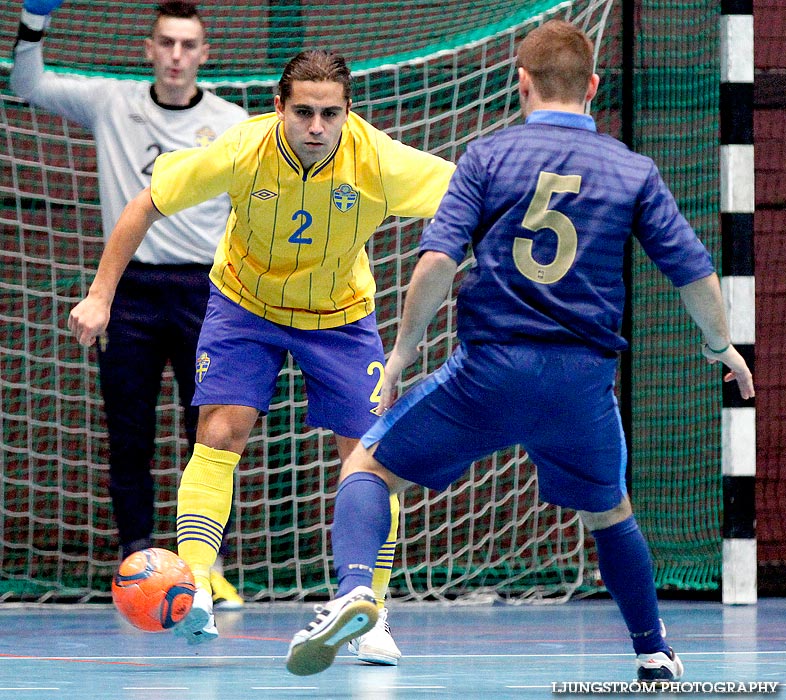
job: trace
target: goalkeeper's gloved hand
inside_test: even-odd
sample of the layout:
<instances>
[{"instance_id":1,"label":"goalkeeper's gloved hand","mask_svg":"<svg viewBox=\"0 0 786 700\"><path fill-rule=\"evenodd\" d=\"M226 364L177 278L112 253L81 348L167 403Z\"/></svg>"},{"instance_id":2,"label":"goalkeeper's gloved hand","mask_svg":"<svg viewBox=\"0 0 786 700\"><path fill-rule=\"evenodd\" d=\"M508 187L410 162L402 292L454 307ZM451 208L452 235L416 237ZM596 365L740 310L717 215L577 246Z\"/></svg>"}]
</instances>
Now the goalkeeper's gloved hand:
<instances>
[{"instance_id":1,"label":"goalkeeper's gloved hand","mask_svg":"<svg viewBox=\"0 0 786 700\"><path fill-rule=\"evenodd\" d=\"M24 0L24 10L31 14L42 16L48 15L62 5L63 0Z\"/></svg>"},{"instance_id":2,"label":"goalkeeper's gloved hand","mask_svg":"<svg viewBox=\"0 0 786 700\"><path fill-rule=\"evenodd\" d=\"M42 37L50 22L50 13L62 5L63 0L24 0L22 13L18 37L18 40L33 41L39 41Z\"/></svg>"}]
</instances>

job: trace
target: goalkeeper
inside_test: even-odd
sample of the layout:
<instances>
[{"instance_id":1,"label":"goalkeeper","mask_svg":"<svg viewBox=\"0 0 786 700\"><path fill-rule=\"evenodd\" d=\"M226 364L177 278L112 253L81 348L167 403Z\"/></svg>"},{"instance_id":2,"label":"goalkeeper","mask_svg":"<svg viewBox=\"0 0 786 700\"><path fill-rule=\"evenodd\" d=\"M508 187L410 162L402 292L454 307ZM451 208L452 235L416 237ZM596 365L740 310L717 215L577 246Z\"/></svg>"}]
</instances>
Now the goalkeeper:
<instances>
[{"instance_id":1,"label":"goalkeeper","mask_svg":"<svg viewBox=\"0 0 786 700\"><path fill-rule=\"evenodd\" d=\"M226 195L155 225L120 280L112 307L112 319L98 353L100 380L109 437L109 488L123 556L151 546L154 522L154 483L151 472L155 448L156 410L165 364L171 361L184 414L185 431L192 450L196 439L197 410L190 405L194 390L193 359L209 292L208 271L230 207ZM159 6L144 52L153 69L154 83L97 78L71 79L43 71L42 40L51 13L63 0L25 0L11 76L11 89L27 101L88 128L95 135L103 229L107 238L131 196L149 184L153 158L160 153L187 146L203 145L248 116L243 109L197 87L196 73L208 55L203 23L196 7L190 2L167 2ZM219 561L211 573L217 604L231 609L244 604L234 587L223 577Z\"/></svg>"},{"instance_id":2,"label":"goalkeeper","mask_svg":"<svg viewBox=\"0 0 786 700\"><path fill-rule=\"evenodd\" d=\"M725 381L736 381L743 400L755 395L750 370L731 343L719 284L709 254L682 215L653 162L596 131L594 120L584 110L598 90L591 41L573 24L552 20L529 33L517 50L518 89L525 122L469 145L433 222L424 232L395 345L387 365L380 408L388 409L345 462L335 504L332 543L339 582L338 597L319 609L316 620L293 637L286 666L296 675L314 674L329 666L343 637L360 633L375 620L368 570L389 526L388 497L414 483L441 491L462 475L473 461L497 450L521 443L537 466L540 497L546 502L578 510L585 525L594 535L602 580L619 607L631 636L639 680L667 681L681 678L683 663L663 639L649 550L636 521L625 488L626 450L614 389L618 353L628 345L619 334L625 294L623 281L624 247L632 234L673 285L704 336L703 354L709 362L728 365ZM418 347L430 321L451 288L455 272L471 244L476 260L458 291L458 346L445 365L392 405L393 392L403 369L419 357Z\"/></svg>"},{"instance_id":3,"label":"goalkeeper","mask_svg":"<svg viewBox=\"0 0 786 700\"><path fill-rule=\"evenodd\" d=\"M449 161L398 143L351 112L351 76L342 56L316 49L300 53L285 66L275 99L275 111L241 123L207 146L161 154L153 167L152 183L127 205L112 234L87 297L72 310L68 325L82 345L91 345L107 325L112 297L126 263L146 240L146 231L155 222L223 193L229 193L233 206L211 272L212 290L197 350L195 404L200 406L196 446L182 478L178 496L178 552L191 567L199 584L192 612L175 630L193 644L218 636L210 603L208 570L214 560L232 500L233 474L260 412L267 412L285 356L290 352L303 373L308 397L308 424L333 430L342 462L376 419L385 358L374 312L375 285L364 245L387 216L432 217L446 189L455 166ZM392 497L388 506L388 531L368 572L375 568L374 595L381 612L377 627L351 645L361 660L395 666L400 654L387 628L384 598L389 581L397 533L398 498Z\"/></svg>"}]
</instances>

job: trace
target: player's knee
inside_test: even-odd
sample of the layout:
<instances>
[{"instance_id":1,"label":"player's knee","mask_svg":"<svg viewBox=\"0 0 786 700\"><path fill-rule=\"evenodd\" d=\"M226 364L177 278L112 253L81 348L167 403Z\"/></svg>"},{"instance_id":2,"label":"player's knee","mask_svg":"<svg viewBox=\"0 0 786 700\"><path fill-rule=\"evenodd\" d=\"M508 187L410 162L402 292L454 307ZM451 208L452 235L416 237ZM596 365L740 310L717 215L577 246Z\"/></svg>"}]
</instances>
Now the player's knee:
<instances>
[{"instance_id":1,"label":"player's knee","mask_svg":"<svg viewBox=\"0 0 786 700\"><path fill-rule=\"evenodd\" d=\"M197 442L213 449L224 450L242 454L251 431L258 417L258 410L245 406L220 405L200 406L200 412L197 433Z\"/></svg>"},{"instance_id":2,"label":"player's knee","mask_svg":"<svg viewBox=\"0 0 786 700\"><path fill-rule=\"evenodd\" d=\"M404 482L375 459L373 455L376 448L376 444L367 449L360 442L343 463L340 477L342 481L347 478L350 474L358 472L365 472L374 474L383 480L387 485L392 494L401 492L409 482Z\"/></svg>"},{"instance_id":3,"label":"player's knee","mask_svg":"<svg viewBox=\"0 0 786 700\"><path fill-rule=\"evenodd\" d=\"M356 472L366 472L377 473L377 466L382 467L373 457L373 453L371 452L360 443L357 443L354 448L343 461L341 472L341 480L345 479L349 475Z\"/></svg>"}]
</instances>

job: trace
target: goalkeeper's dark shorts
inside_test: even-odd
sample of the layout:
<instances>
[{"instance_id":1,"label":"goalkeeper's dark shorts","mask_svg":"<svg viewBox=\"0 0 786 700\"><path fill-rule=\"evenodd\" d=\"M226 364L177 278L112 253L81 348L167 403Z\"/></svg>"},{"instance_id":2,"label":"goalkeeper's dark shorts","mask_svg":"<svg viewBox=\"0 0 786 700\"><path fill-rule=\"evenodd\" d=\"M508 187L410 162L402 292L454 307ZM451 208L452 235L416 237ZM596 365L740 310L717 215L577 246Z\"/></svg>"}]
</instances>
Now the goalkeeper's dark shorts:
<instances>
[{"instance_id":1,"label":"goalkeeper's dark shorts","mask_svg":"<svg viewBox=\"0 0 786 700\"><path fill-rule=\"evenodd\" d=\"M617 360L582 346L541 344L501 345L462 343L441 368L402 396L361 439L366 448L378 443L374 456L387 469L403 479L440 491L462 476L473 462L498 450L519 444L526 450L537 469L540 499L556 505L599 513L617 506L625 494L626 447L614 388Z\"/></svg>"}]
</instances>

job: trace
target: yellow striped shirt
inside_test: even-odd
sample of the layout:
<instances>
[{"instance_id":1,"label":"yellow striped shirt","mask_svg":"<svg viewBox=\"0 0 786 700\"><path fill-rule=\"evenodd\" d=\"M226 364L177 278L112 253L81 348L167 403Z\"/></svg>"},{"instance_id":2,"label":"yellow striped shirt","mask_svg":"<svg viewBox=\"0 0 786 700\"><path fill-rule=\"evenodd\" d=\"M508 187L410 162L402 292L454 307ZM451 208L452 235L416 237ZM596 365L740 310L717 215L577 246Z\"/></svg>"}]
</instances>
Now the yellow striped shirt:
<instances>
[{"instance_id":1,"label":"yellow striped shirt","mask_svg":"<svg viewBox=\"0 0 786 700\"><path fill-rule=\"evenodd\" d=\"M166 216L228 191L233 206L211 270L211 279L224 294L250 311L273 322L302 329L332 328L359 320L373 311L375 286L364 245L387 216L430 218L436 211L455 167L451 162L397 142L350 111L336 149L306 172L285 139L283 125L275 113L257 116L232 127L207 147L181 150L161 155L155 162L151 187L153 203Z\"/></svg>"}]
</instances>

